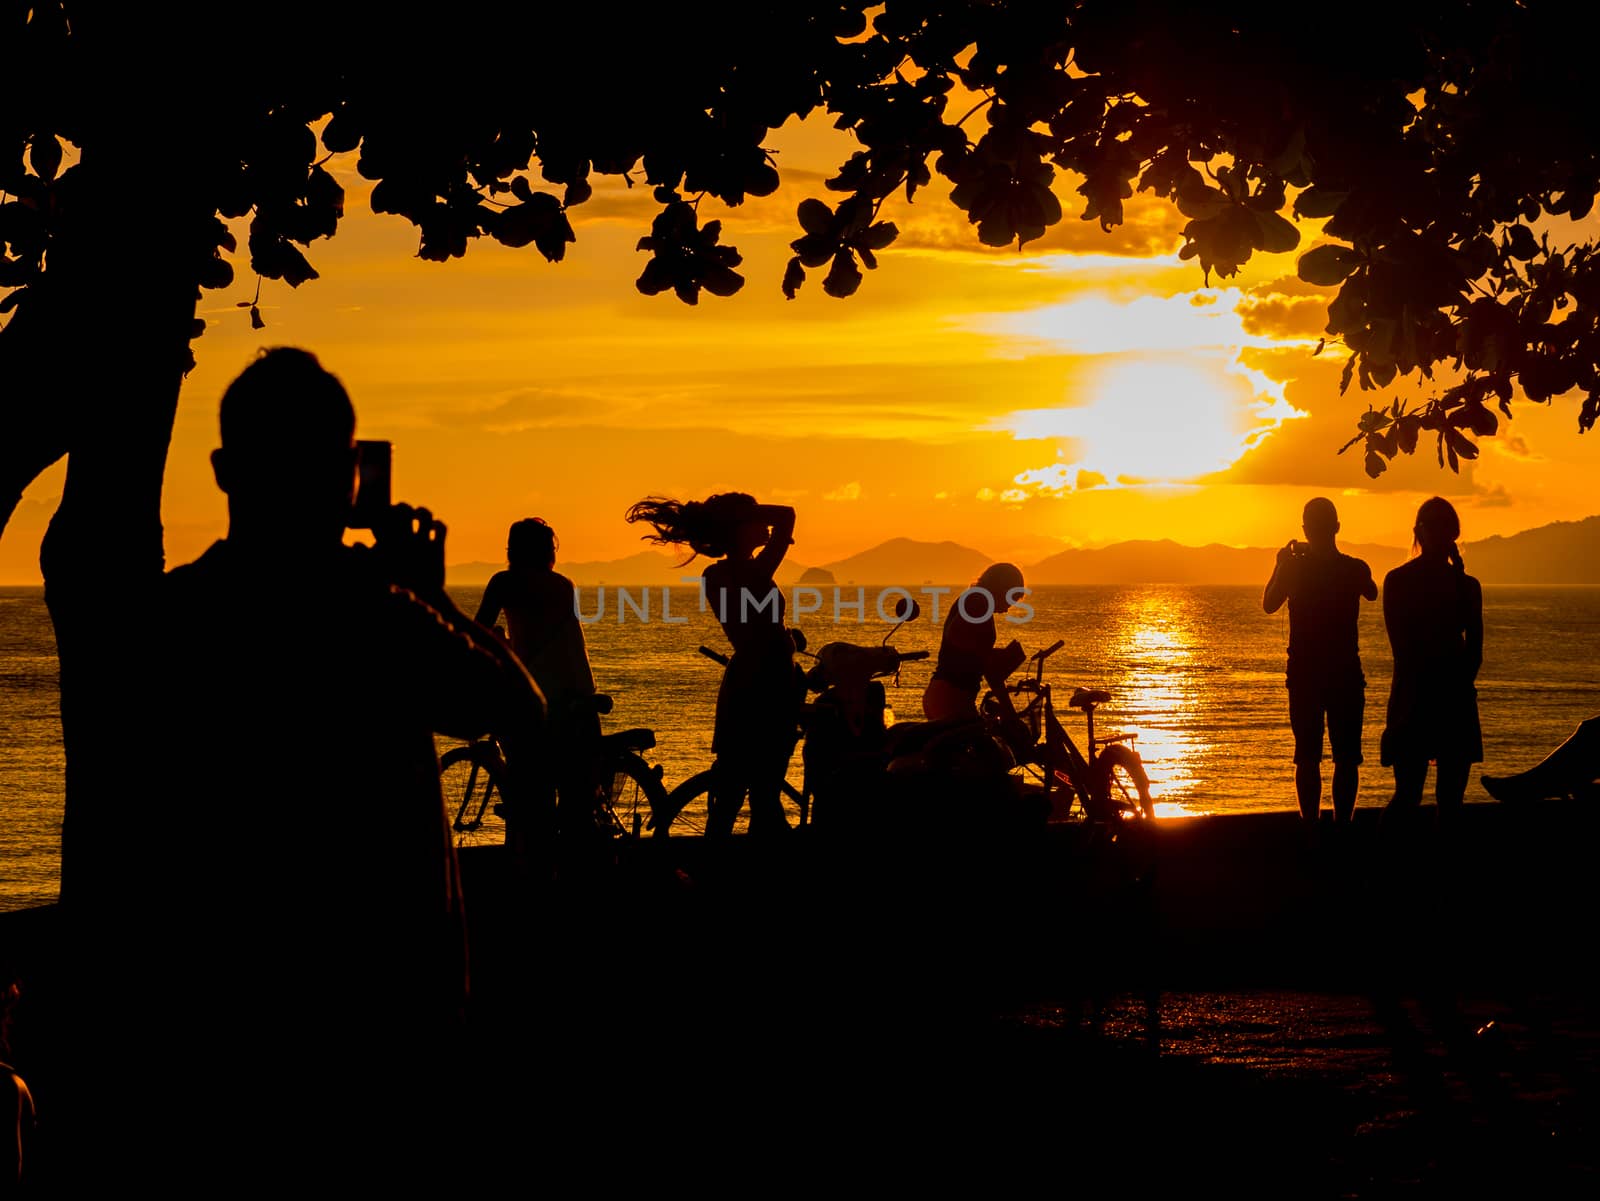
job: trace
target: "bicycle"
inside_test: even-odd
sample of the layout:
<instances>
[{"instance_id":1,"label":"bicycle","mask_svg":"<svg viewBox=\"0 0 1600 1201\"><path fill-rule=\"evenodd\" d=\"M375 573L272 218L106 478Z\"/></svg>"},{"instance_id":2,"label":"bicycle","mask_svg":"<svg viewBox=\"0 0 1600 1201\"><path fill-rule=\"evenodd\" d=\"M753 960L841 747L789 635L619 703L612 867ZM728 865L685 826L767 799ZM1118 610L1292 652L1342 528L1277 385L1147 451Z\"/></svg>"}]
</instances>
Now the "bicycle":
<instances>
[{"instance_id":1,"label":"bicycle","mask_svg":"<svg viewBox=\"0 0 1600 1201\"><path fill-rule=\"evenodd\" d=\"M886 700L880 679L897 675L902 664L929 657L926 651L901 652L889 642L902 625L920 615L920 607L913 601L899 607L899 620L876 647L831 641L814 653L807 652L804 635L793 629L797 652L814 661L805 675L805 689L819 694L817 700L800 706L790 751L803 739L806 747L802 760L802 783L798 788L785 778L779 788L792 827L812 825L819 791L831 806L842 774L848 774L861 756L876 762L883 749ZM656 827L656 836L705 834L709 819L715 767L689 777L669 793L668 808ZM726 667L730 658L704 645L698 653ZM744 807L734 817L733 832L748 832L748 820Z\"/></svg>"},{"instance_id":2,"label":"bicycle","mask_svg":"<svg viewBox=\"0 0 1600 1201\"><path fill-rule=\"evenodd\" d=\"M648 764L640 755L656 745L654 731L636 727L600 737L597 754L598 780L593 804L596 827L614 838L639 839L654 825L668 803L661 766ZM498 739L491 734L447 751L440 759L441 785L458 847L506 842L505 756ZM597 715L609 714L613 706L611 697L598 693L593 699Z\"/></svg>"},{"instance_id":3,"label":"bicycle","mask_svg":"<svg viewBox=\"0 0 1600 1201\"><path fill-rule=\"evenodd\" d=\"M1066 644L1060 640L1030 657L1034 675L1006 688L1013 697L1027 698L1016 714L1033 738L1033 745L1018 755L1019 765L1040 791L1053 816L1058 812L1056 797L1065 792L1065 803L1059 806L1059 819L1070 820L1074 801L1087 822L1112 825L1125 820L1151 820L1155 815L1147 774L1138 753L1128 744L1138 737L1133 733L1096 736L1094 710L1111 699L1107 690L1076 687L1067 704L1085 711L1088 754L1084 756L1056 715L1052 686L1043 680L1045 661ZM999 727L1003 708L992 691L986 695L982 712L992 727Z\"/></svg>"},{"instance_id":4,"label":"bicycle","mask_svg":"<svg viewBox=\"0 0 1600 1201\"><path fill-rule=\"evenodd\" d=\"M716 769L707 768L688 777L668 793L665 805L658 809L652 832L656 838L706 835L711 809L711 792ZM785 816L794 825L808 825L812 798L804 783L798 789L785 778L780 785L780 795L785 804ZM731 657L702 644L697 652L726 668ZM748 808L743 806L734 818L733 833L748 833ZM802 716L795 729L795 745L803 735L804 711L809 706L802 706Z\"/></svg>"}]
</instances>

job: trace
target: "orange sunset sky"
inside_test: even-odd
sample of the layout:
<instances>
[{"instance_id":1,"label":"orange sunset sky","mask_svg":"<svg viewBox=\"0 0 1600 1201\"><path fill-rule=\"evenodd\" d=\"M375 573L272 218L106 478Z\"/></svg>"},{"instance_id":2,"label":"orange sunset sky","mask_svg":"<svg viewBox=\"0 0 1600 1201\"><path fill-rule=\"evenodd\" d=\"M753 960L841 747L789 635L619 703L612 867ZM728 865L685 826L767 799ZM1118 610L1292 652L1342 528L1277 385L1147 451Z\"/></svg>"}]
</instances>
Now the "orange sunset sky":
<instances>
[{"instance_id":1,"label":"orange sunset sky","mask_svg":"<svg viewBox=\"0 0 1600 1201\"><path fill-rule=\"evenodd\" d=\"M894 536L955 540L1027 564L1065 547L1161 536L1192 544L1276 545L1297 534L1300 505L1313 493L1336 498L1346 540L1405 545L1418 500L1437 491L1456 502L1468 540L1591 515L1600 438L1577 434L1575 402L1528 404L1458 477L1437 466L1430 447L1371 482L1356 452L1335 456L1366 403L1423 395L1415 381L1377 393L1338 395L1339 347L1312 358L1329 295L1294 278L1296 256L1316 243L1316 223L1304 223L1299 252L1254 258L1241 276L1206 287L1198 267L1176 259L1184 218L1166 203L1136 198L1116 232L1080 220L1075 178L1057 177L1067 219L1020 253L982 249L940 177L911 204L893 197L881 213L903 232L851 300L824 296L818 270L791 303L778 290L800 198L814 194L855 145L818 116L769 136L785 182L779 193L728 210L709 197L701 205L745 255L743 292L688 308L669 295L644 298L632 285L647 259L633 248L657 209L647 188L597 176L595 198L571 212L579 239L560 265L483 239L447 265L416 259L417 232L399 217L372 215L352 153L329 163L347 188L347 215L336 238L308 251L322 278L295 290L271 281L261 288L266 330L252 331L245 309L255 278L241 261L235 286L201 300L208 327L183 390L167 472L164 509L169 566L192 558L225 530L226 510L208 470L221 391L261 345L310 347L353 393L361 435L395 442L395 498L429 506L450 526L448 561L499 560L510 521L539 514L558 528L563 560L620 558L642 547L622 511L645 493L691 496L737 488L799 509L794 559L823 564ZM38 583L38 542L63 483L59 464L32 485L0 544L0 583Z\"/></svg>"}]
</instances>

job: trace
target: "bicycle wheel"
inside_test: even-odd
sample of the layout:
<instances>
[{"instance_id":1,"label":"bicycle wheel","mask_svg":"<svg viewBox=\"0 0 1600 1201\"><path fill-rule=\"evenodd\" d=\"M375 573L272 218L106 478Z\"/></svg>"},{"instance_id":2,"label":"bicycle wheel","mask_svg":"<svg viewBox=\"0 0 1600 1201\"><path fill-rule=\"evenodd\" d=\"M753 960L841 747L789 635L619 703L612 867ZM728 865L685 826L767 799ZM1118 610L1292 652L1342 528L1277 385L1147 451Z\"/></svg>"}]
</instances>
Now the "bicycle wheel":
<instances>
[{"instance_id":1,"label":"bicycle wheel","mask_svg":"<svg viewBox=\"0 0 1600 1201\"><path fill-rule=\"evenodd\" d=\"M476 743L451 749L440 758L441 788L458 846L482 845L505 842L506 832L502 809L504 766L498 754L490 747Z\"/></svg>"},{"instance_id":2,"label":"bicycle wheel","mask_svg":"<svg viewBox=\"0 0 1600 1201\"><path fill-rule=\"evenodd\" d=\"M659 808L655 828L656 837L695 835L704 835L707 829L713 772L707 769L688 778L669 793L663 810ZM800 790L786 781L780 794L785 820L792 829L798 827L808 815L809 801ZM735 815L731 832L740 835L749 833L749 807L746 801Z\"/></svg>"},{"instance_id":3,"label":"bicycle wheel","mask_svg":"<svg viewBox=\"0 0 1600 1201\"><path fill-rule=\"evenodd\" d=\"M1131 748L1121 744L1112 744L1104 747L1096 757L1097 789L1108 805L1120 817L1149 820L1154 818L1154 803L1150 794L1148 776L1137 753Z\"/></svg>"},{"instance_id":4,"label":"bicycle wheel","mask_svg":"<svg viewBox=\"0 0 1600 1201\"><path fill-rule=\"evenodd\" d=\"M653 833L657 837L705 835L713 772L708 769L695 774L672 789L665 799L664 805L657 809Z\"/></svg>"},{"instance_id":5,"label":"bicycle wheel","mask_svg":"<svg viewBox=\"0 0 1600 1201\"><path fill-rule=\"evenodd\" d=\"M607 761L601 785L603 795L600 801L603 811L608 813L613 834L618 837L637 838L655 829L668 807L668 794L661 781L659 771L634 754L626 753Z\"/></svg>"}]
</instances>

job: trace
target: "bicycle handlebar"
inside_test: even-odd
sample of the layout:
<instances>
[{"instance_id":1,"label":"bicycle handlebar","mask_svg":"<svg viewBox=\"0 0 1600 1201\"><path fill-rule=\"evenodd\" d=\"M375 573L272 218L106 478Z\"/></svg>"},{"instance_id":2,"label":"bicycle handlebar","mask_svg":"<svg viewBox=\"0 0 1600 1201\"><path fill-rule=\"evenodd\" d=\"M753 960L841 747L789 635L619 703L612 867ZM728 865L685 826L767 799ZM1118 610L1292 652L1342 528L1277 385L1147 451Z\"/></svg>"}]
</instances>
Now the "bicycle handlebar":
<instances>
[{"instance_id":1,"label":"bicycle handlebar","mask_svg":"<svg viewBox=\"0 0 1600 1201\"><path fill-rule=\"evenodd\" d=\"M1049 647L1036 653L1032 658L1041 663L1047 658L1059 650L1064 646L1064 640L1058 640Z\"/></svg>"}]
</instances>

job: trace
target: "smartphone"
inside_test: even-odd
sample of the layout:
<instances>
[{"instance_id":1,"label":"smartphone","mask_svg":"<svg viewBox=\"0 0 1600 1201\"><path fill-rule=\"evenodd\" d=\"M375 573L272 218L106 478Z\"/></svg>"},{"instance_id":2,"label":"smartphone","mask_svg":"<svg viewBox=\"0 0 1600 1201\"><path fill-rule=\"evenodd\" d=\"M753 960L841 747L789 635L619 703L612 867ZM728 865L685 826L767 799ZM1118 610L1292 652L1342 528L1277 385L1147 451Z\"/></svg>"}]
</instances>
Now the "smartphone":
<instances>
[{"instance_id":1,"label":"smartphone","mask_svg":"<svg viewBox=\"0 0 1600 1201\"><path fill-rule=\"evenodd\" d=\"M371 529L391 505L392 443L386 440L357 440L357 490L347 525L350 529Z\"/></svg>"}]
</instances>

